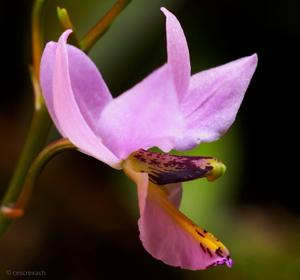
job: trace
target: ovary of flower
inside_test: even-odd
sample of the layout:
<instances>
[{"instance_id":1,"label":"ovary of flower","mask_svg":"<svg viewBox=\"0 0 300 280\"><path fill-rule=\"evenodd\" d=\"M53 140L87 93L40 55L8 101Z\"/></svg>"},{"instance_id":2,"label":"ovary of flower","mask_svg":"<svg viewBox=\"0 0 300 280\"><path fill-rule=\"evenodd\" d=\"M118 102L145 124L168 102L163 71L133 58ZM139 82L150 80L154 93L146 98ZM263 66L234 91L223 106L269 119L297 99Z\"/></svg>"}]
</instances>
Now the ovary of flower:
<instances>
[{"instance_id":1,"label":"ovary of flower","mask_svg":"<svg viewBox=\"0 0 300 280\"><path fill-rule=\"evenodd\" d=\"M174 157L172 166L164 161L170 162L170 156L156 154L144 151L152 147L157 147L167 154L171 149L184 150L192 148L202 142L210 142L219 139L233 123L257 64L256 54L233 61L224 65L191 75L191 71L188 47L183 31L176 17L163 7L162 10L166 17L167 51L168 57L167 62L139 83L118 97L113 99L100 73L90 59L80 50L66 43L71 30L65 31L57 42L49 42L44 51L41 63L41 85L48 110L60 134L68 139L81 151L115 168L124 170L127 175L134 180L137 186L140 212L139 227L141 240L146 250L153 256L171 265L194 270L201 269L222 264L232 265L227 248L211 234L197 226L178 210L182 193L181 182L203 176L212 181L225 172L225 165L212 158L198 158Z\"/></svg>"}]
</instances>

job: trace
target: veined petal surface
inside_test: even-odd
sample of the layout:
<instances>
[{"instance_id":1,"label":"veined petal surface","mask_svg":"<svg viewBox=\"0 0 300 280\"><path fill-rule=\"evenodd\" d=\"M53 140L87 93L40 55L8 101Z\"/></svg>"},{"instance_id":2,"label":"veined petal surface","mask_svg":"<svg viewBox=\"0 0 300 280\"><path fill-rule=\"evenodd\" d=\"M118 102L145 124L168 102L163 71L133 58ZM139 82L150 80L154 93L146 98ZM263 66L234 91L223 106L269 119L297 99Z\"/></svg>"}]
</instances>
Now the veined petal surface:
<instances>
[{"instance_id":1,"label":"veined petal surface","mask_svg":"<svg viewBox=\"0 0 300 280\"><path fill-rule=\"evenodd\" d=\"M170 151L175 145L176 139L184 132L184 123L180 110L171 72L170 67L166 64L152 73L142 81L120 96L116 98L105 107L102 112L99 121L99 128L98 135L101 135L104 143L112 152L122 159L126 159L129 154L142 148L147 149L151 147L156 146L166 152Z\"/></svg>"},{"instance_id":2,"label":"veined petal surface","mask_svg":"<svg viewBox=\"0 0 300 280\"><path fill-rule=\"evenodd\" d=\"M257 64L257 54L242 58L214 68L200 72L192 76L189 91L185 97L181 104L181 109L184 115L187 128L186 139L194 139L195 144L202 142L209 142L217 140L227 131L234 121Z\"/></svg>"}]
</instances>

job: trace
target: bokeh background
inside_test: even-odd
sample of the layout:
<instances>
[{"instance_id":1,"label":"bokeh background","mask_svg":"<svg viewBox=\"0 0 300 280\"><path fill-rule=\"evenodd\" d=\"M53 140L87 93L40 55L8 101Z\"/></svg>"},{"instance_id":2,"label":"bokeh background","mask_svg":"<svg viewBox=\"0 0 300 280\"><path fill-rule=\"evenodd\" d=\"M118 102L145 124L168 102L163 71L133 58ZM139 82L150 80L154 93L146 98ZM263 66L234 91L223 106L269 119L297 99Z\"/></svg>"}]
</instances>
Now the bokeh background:
<instances>
[{"instance_id":1,"label":"bokeh background","mask_svg":"<svg viewBox=\"0 0 300 280\"><path fill-rule=\"evenodd\" d=\"M138 212L135 187L124 175L91 158L76 152L66 152L58 156L49 163L39 179L26 216L12 225L4 239L0 241L0 279L12 279L6 273L6 269L17 270L44 270L47 274L43 279L244 279L300 279L300 208L298 190L298 173L296 135L299 124L295 107L299 93L299 77L300 2L296 0L243 0L176 0L133 0L104 36L91 51L90 55L101 70L113 95L117 96L140 80L166 60L164 17L158 7L165 6L177 15L184 29L189 45L193 72L219 65L244 56L257 52L259 57L259 64L235 123L225 137L215 143L203 144L189 154L217 156L226 163L228 170L224 177L213 183L199 180L184 184L184 197L181 209L201 226L216 234L229 247L235 263L232 269L218 267L205 271L193 272L170 267L151 257L143 248L138 238L137 222ZM27 67L31 60L30 31L30 17L32 1L9 1L3 0L0 7L1 54L0 151L0 193L4 192L24 141L32 113L32 91ZM115 2L107 0L70 1L46 0L43 19L46 40L56 40L61 32L56 15L56 6L67 7L79 35L83 35ZM48 140L57 138L58 134L53 127Z\"/></svg>"}]
</instances>

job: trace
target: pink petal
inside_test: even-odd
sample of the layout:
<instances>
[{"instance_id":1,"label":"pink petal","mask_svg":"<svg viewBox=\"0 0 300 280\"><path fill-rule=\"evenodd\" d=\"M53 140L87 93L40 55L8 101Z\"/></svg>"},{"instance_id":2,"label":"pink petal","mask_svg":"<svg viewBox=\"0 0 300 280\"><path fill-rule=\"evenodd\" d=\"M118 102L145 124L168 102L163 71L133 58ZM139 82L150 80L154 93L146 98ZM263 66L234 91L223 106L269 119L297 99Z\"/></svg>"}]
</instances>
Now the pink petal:
<instances>
[{"instance_id":1,"label":"pink petal","mask_svg":"<svg viewBox=\"0 0 300 280\"><path fill-rule=\"evenodd\" d=\"M56 52L56 48L57 44L53 42L48 42L43 52L41 60L40 71L40 82L45 102L49 113L57 129L60 133L60 134L64 136L59 124L54 110L53 101L53 95L52 97L53 91L52 87L53 81L53 66L55 59Z\"/></svg>"},{"instance_id":2,"label":"pink petal","mask_svg":"<svg viewBox=\"0 0 300 280\"><path fill-rule=\"evenodd\" d=\"M115 154L122 159L126 159L129 154L142 148L147 149L156 145L163 150L168 151L173 147L178 135L182 135L184 126L182 115L181 115L170 69L168 65L165 65L160 68L151 74L141 82L108 104L103 110L100 118L98 135L101 135L105 145Z\"/></svg>"},{"instance_id":3,"label":"pink petal","mask_svg":"<svg viewBox=\"0 0 300 280\"><path fill-rule=\"evenodd\" d=\"M68 55L66 42L68 35L72 32L68 30L61 36L57 44L54 66L53 67L52 92L53 103L54 112L59 126L64 136L68 138L76 146L83 152L100 160L115 168L119 168L120 161L107 147L103 145L102 141L94 132L88 124L87 120L82 113L78 104L78 99L76 99L71 82L69 58Z\"/></svg>"},{"instance_id":4,"label":"pink petal","mask_svg":"<svg viewBox=\"0 0 300 280\"><path fill-rule=\"evenodd\" d=\"M147 173L139 173L134 171L126 164L124 170L127 175L137 183L140 214L140 218L138 222L140 233L140 238L146 250L154 257L161 260L169 265L176 266L187 269L196 270L205 269L212 266L225 264L230 267L232 266L232 261L229 256L229 252L225 246L211 234L197 226L177 209L180 190L180 184L172 184L170 192L170 187L158 186L149 182ZM172 194L172 190L176 190L177 195ZM172 204L176 201L177 205Z\"/></svg>"},{"instance_id":5,"label":"pink petal","mask_svg":"<svg viewBox=\"0 0 300 280\"><path fill-rule=\"evenodd\" d=\"M94 131L96 124L95 120L99 119L99 116L104 106L113 99L100 73L95 65L84 52L70 45L67 45L67 49L69 68L69 75L72 88L76 101L82 115L88 124ZM47 107L51 116L59 130L60 130L54 111L53 104L53 93L52 89L53 79L53 72L57 47L57 43L51 42L46 45L41 61L41 84Z\"/></svg>"},{"instance_id":6,"label":"pink petal","mask_svg":"<svg viewBox=\"0 0 300 280\"><path fill-rule=\"evenodd\" d=\"M171 67L179 99L182 99L186 92L188 88L190 78L191 70L189 54L188 46L186 40L184 33L180 24L176 17L170 12L165 8L161 8L161 11L165 14L166 18L166 23L167 45L168 59L168 63Z\"/></svg>"},{"instance_id":7,"label":"pink petal","mask_svg":"<svg viewBox=\"0 0 300 280\"><path fill-rule=\"evenodd\" d=\"M180 212L177 209L172 203L162 188L148 182L148 178L143 174L138 186L139 200L143 200L140 203L140 218L138 223L140 232L140 238L146 250L154 257L161 260L167 264L187 269L196 270L205 269L211 266L226 264L231 267L232 262L229 256L229 252L224 245L209 233L198 227Z\"/></svg>"},{"instance_id":8,"label":"pink petal","mask_svg":"<svg viewBox=\"0 0 300 280\"><path fill-rule=\"evenodd\" d=\"M186 120L187 126L186 138L192 143L197 144L201 142L208 142L217 140L227 131L234 121L239 108L256 67L257 63L257 54L251 56L242 58L215 68L200 72L192 76L189 91L182 102L181 108Z\"/></svg>"}]
</instances>

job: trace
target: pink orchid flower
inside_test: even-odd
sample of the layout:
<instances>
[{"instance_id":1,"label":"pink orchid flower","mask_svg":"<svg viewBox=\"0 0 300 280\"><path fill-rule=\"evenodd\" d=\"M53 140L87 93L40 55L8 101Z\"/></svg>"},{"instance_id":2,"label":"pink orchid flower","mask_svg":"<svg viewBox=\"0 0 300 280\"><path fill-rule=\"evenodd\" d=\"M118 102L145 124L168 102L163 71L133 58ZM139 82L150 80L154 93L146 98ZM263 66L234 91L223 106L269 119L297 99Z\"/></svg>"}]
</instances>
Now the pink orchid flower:
<instances>
[{"instance_id":1,"label":"pink orchid flower","mask_svg":"<svg viewBox=\"0 0 300 280\"><path fill-rule=\"evenodd\" d=\"M216 159L209 157L181 157L144 151L152 147L157 147L167 154L171 149L182 150L190 149L202 142L210 142L219 139L228 129L234 121L238 110L257 64L256 54L226 64L212 69L200 72L191 76L191 70L188 46L182 29L176 17L163 7L162 10L166 17L167 48L168 62L119 97L113 99L99 71L87 55L77 48L67 44L67 40L70 30L64 32L57 43L49 41L44 51L41 63L41 85L48 110L57 128L62 136L67 138L81 151L117 169L123 169L128 176L134 180L137 186L140 214L138 224L140 232L140 238L146 250L153 256L170 265L193 270L204 269L217 265L226 264L230 267L232 263L228 249L213 235L195 224L179 211L182 191L181 182L200 177L206 177L210 180L217 179L224 171L224 165Z\"/></svg>"}]
</instances>

